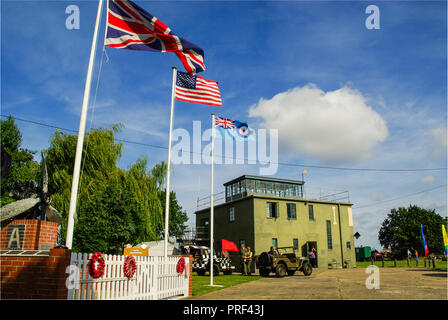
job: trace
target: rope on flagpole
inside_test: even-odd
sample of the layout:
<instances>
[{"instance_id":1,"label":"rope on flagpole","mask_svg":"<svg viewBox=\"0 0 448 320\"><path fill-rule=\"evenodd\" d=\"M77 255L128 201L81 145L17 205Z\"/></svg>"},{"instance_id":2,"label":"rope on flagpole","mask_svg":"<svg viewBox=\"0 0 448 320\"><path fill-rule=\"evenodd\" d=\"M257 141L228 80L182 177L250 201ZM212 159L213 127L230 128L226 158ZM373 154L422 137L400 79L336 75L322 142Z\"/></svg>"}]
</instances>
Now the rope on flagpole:
<instances>
[{"instance_id":1,"label":"rope on flagpole","mask_svg":"<svg viewBox=\"0 0 448 320\"><path fill-rule=\"evenodd\" d=\"M96 104L100 80L101 78L104 55L106 55L106 63L110 62L106 50L105 41L107 37L108 17L109 4L109 0L106 0L106 14L105 18L106 20L105 25L105 29L101 55L97 78L92 107L91 116L88 132L90 132L93 126L93 122ZM84 156L82 161L82 165L80 173L80 181L82 185L82 178L84 170L86 159L88 147L90 139L87 139L85 147L85 151Z\"/></svg>"},{"instance_id":2,"label":"rope on flagpole","mask_svg":"<svg viewBox=\"0 0 448 320\"><path fill-rule=\"evenodd\" d=\"M93 102L92 107L90 123L89 125L88 132L92 129L94 116L95 109L99 85L102 71L103 60L105 51L105 47L103 44L103 48L100 60L100 62L97 79L96 85ZM90 139L87 139L85 147L85 151L82 163L82 166L80 174L80 182L82 185L82 178L84 170L86 159L88 147Z\"/></svg>"}]
</instances>

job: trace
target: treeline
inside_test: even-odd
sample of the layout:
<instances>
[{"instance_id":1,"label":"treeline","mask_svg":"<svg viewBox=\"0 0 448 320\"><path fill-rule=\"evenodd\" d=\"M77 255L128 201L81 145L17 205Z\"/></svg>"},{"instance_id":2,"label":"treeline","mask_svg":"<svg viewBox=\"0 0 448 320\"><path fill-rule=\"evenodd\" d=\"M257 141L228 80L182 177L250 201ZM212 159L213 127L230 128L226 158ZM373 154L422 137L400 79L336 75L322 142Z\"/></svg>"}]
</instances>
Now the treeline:
<instances>
[{"instance_id":1,"label":"treeline","mask_svg":"<svg viewBox=\"0 0 448 320\"><path fill-rule=\"evenodd\" d=\"M165 180L167 167L165 162L158 163L149 171L147 157L141 157L126 170L122 169L117 166L122 154L123 146L114 142L114 134L121 130L121 125L115 125L110 128L99 128L88 132L85 138L82 159L82 164L78 195L77 216L75 222L73 240L73 251L78 252L91 252L100 251L104 253L117 254L122 253L122 248L127 244L135 245L142 242L160 240L164 238ZM63 220L59 234L59 240L62 245L65 240L77 136L66 134L56 129L50 140L50 147L43 151L47 165L49 181L48 189L52 197L52 206L61 212ZM14 188L14 182L30 180L37 186L41 185L41 164L36 163L33 159L35 152L20 148L22 138L13 118L1 122L1 144L12 157L12 166L1 183L2 206L14 200L9 195ZM179 238L186 230L187 214L177 202L175 192L170 193L170 211L169 234ZM13 145L10 141L15 141Z\"/></svg>"}]
</instances>

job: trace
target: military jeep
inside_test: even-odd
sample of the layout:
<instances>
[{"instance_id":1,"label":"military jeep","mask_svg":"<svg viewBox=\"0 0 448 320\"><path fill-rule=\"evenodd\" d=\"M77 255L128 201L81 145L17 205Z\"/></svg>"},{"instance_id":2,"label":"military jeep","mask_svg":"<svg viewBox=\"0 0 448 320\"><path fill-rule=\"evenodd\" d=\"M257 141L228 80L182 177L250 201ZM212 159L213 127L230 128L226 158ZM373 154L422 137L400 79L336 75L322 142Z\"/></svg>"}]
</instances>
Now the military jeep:
<instances>
[{"instance_id":1,"label":"military jeep","mask_svg":"<svg viewBox=\"0 0 448 320\"><path fill-rule=\"evenodd\" d=\"M295 274L296 271L302 271L305 276L310 276L312 272L312 266L309 262L309 259L305 257L297 257L293 247L282 247L277 249L277 251L271 252L264 252L257 256L256 257L256 266L259 270L261 276L266 277L273 271L277 277L283 277L287 275L291 276Z\"/></svg>"}]
</instances>

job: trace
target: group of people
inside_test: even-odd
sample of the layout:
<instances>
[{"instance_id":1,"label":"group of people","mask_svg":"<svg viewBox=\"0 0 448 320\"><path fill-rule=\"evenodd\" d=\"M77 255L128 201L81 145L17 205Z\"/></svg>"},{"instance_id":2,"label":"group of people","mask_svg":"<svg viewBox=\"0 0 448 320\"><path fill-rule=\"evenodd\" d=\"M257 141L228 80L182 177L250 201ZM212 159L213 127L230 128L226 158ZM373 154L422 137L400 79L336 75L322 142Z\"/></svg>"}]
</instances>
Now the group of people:
<instances>
[{"instance_id":1,"label":"group of people","mask_svg":"<svg viewBox=\"0 0 448 320\"><path fill-rule=\"evenodd\" d=\"M250 246L246 247L244 243L242 243L241 246L240 250L241 268L242 275L246 275L250 276L251 274L252 265L253 253Z\"/></svg>"},{"instance_id":2,"label":"group of people","mask_svg":"<svg viewBox=\"0 0 448 320\"><path fill-rule=\"evenodd\" d=\"M241 270L242 275L251 275L252 261L254 256L250 246L246 247L244 243L242 243L241 246L240 250ZM317 253L315 248L314 247L310 250L309 254L310 262L313 267L317 267ZM276 255L277 253L274 247L272 245L270 248L269 254Z\"/></svg>"}]
</instances>

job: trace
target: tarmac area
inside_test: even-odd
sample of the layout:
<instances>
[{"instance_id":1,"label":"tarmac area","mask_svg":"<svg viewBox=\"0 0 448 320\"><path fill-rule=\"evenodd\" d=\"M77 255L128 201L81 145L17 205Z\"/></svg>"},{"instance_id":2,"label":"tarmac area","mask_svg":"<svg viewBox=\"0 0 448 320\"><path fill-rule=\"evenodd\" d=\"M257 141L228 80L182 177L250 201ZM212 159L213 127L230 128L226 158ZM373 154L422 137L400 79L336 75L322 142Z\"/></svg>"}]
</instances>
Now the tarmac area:
<instances>
[{"instance_id":1,"label":"tarmac area","mask_svg":"<svg viewBox=\"0 0 448 320\"><path fill-rule=\"evenodd\" d=\"M447 270L414 268L378 268L379 274L378 280L379 288L366 288L366 280L374 273L367 273L365 268L348 269L313 270L313 274L308 277L300 273L282 278L277 278L272 275L267 278L249 282L198 296L190 297L190 299L199 300L295 300L313 299L336 300L342 299L371 300L447 300Z\"/></svg>"}]
</instances>

